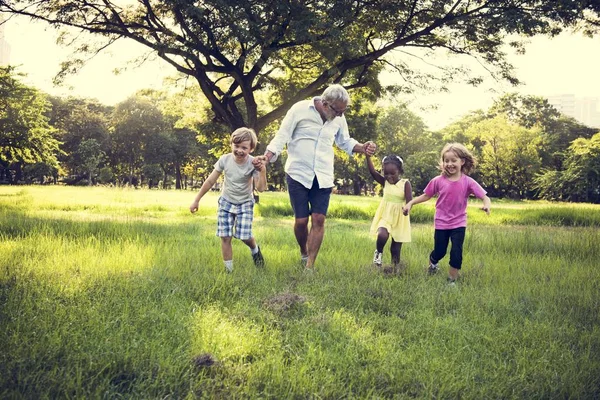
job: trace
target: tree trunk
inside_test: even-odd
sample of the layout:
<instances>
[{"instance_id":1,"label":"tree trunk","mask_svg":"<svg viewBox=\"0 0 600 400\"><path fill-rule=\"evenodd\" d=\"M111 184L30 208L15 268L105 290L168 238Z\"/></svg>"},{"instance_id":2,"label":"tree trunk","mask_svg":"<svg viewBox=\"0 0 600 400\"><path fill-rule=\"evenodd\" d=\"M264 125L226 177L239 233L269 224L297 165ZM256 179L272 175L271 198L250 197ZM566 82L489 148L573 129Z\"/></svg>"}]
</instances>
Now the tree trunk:
<instances>
[{"instance_id":1,"label":"tree trunk","mask_svg":"<svg viewBox=\"0 0 600 400\"><path fill-rule=\"evenodd\" d=\"M182 188L181 180L182 176L181 175L181 171L179 163L176 163L175 166L176 187L176 190L181 190Z\"/></svg>"}]
</instances>

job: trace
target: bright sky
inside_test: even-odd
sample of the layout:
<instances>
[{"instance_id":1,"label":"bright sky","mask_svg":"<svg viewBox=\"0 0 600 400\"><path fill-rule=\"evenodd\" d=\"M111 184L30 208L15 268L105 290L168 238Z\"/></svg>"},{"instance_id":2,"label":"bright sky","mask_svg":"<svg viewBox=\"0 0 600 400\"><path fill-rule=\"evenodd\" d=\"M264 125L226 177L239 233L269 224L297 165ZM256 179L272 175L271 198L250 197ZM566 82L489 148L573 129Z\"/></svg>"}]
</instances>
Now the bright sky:
<instances>
[{"instance_id":1,"label":"bright sky","mask_svg":"<svg viewBox=\"0 0 600 400\"><path fill-rule=\"evenodd\" d=\"M502 93L516 91L527 95L548 96L571 93L577 97L600 97L600 37L590 39L577 34L563 34L553 39L541 37L532 39L526 50L526 55L511 56L510 60L517 69L517 77L526 84L516 88L487 79L483 87L475 88L464 85L455 85L450 92L433 95L417 94L410 98L412 109L423 118L431 129L439 129L474 109L487 109ZM23 18L14 18L5 25L5 38L11 47L10 61L12 65L19 65L19 71L27 74L26 83L53 95L68 95L95 98L107 105L112 105L124 100L138 90L144 88L160 89L165 77L174 74L175 70L165 62L158 60L146 63L140 67L130 67L119 75L113 73L114 69L125 66L127 62L145 51L142 46L132 41L123 41L109 48L110 52L96 56L78 75L68 78L64 87L55 87L51 81L59 70L60 62L67 59L71 51L56 45L56 31L43 24L31 22ZM426 110L429 105L438 105L437 110Z\"/></svg>"}]
</instances>

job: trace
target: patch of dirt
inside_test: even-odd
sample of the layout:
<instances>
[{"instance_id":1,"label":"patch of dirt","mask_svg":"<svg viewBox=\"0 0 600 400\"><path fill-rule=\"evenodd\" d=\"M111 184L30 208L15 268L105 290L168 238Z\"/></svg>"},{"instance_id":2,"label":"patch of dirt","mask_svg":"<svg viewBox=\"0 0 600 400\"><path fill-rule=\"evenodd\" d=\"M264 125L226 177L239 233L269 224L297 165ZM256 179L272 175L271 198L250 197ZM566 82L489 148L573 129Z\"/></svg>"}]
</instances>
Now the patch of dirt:
<instances>
[{"instance_id":1,"label":"patch of dirt","mask_svg":"<svg viewBox=\"0 0 600 400\"><path fill-rule=\"evenodd\" d=\"M305 296L301 296L294 293L283 293L274 296L264 301L264 306L271 311L280 314L288 312L302 305L306 300Z\"/></svg>"},{"instance_id":2,"label":"patch of dirt","mask_svg":"<svg viewBox=\"0 0 600 400\"><path fill-rule=\"evenodd\" d=\"M387 265L381 268L381 271L383 275L387 277L400 276L406 271L407 267L407 266L404 262L400 261L400 263L396 265Z\"/></svg>"},{"instance_id":3,"label":"patch of dirt","mask_svg":"<svg viewBox=\"0 0 600 400\"><path fill-rule=\"evenodd\" d=\"M218 362L211 353L204 353L193 357L192 362L195 367L199 369L212 367L218 364Z\"/></svg>"}]
</instances>

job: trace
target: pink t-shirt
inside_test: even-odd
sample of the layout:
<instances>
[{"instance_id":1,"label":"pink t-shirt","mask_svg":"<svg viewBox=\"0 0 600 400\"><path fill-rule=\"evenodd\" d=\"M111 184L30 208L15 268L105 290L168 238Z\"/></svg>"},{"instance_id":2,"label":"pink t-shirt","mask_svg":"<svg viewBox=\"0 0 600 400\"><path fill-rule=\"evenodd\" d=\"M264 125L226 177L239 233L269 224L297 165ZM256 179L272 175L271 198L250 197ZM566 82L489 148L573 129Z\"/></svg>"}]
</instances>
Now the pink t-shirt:
<instances>
[{"instance_id":1,"label":"pink t-shirt","mask_svg":"<svg viewBox=\"0 0 600 400\"><path fill-rule=\"evenodd\" d=\"M429 182L424 191L427 196L432 197L439 194L436 204L436 210L434 220L434 225L435 229L451 229L467 226L467 215L466 210L468 197L472 194L479 198L483 198L487 193L475 180L468 176L463 174L459 180L455 181L450 181L446 176L442 175L436 177Z\"/></svg>"}]
</instances>

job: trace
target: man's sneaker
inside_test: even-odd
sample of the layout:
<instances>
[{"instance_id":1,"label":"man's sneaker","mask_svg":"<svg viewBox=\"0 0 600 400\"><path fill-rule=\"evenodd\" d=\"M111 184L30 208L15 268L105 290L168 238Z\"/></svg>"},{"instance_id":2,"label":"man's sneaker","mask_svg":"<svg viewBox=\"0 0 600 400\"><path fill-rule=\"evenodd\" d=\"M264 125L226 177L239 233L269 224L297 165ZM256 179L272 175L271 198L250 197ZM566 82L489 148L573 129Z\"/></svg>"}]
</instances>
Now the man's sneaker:
<instances>
[{"instance_id":1,"label":"man's sneaker","mask_svg":"<svg viewBox=\"0 0 600 400\"><path fill-rule=\"evenodd\" d=\"M257 253L252 255L253 260L256 267L264 267L265 263L265 261L259 246L258 245L258 249Z\"/></svg>"},{"instance_id":2,"label":"man's sneaker","mask_svg":"<svg viewBox=\"0 0 600 400\"><path fill-rule=\"evenodd\" d=\"M381 253L376 250L374 251L373 264L374 264L378 267L381 267L382 263L382 253Z\"/></svg>"},{"instance_id":3,"label":"man's sneaker","mask_svg":"<svg viewBox=\"0 0 600 400\"><path fill-rule=\"evenodd\" d=\"M439 266L436 262L435 264L431 262L431 260L430 259L429 264L428 272L431 276L432 275L436 274L439 270Z\"/></svg>"}]
</instances>

